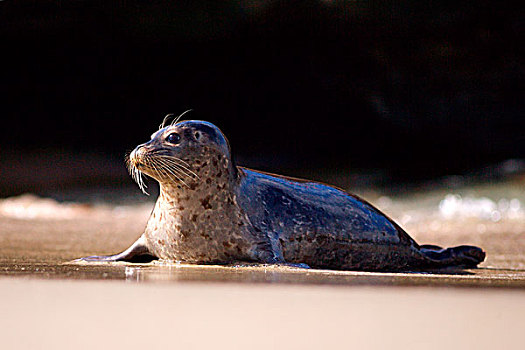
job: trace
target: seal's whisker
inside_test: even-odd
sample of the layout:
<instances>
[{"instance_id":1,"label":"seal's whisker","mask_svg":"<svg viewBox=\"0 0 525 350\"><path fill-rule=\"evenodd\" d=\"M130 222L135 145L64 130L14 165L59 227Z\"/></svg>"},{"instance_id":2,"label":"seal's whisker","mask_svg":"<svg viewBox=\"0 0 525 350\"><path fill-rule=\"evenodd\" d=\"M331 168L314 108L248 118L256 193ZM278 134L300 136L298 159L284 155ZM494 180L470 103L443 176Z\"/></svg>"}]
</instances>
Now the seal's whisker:
<instances>
[{"instance_id":1,"label":"seal's whisker","mask_svg":"<svg viewBox=\"0 0 525 350\"><path fill-rule=\"evenodd\" d=\"M149 194L146 190L147 186L142 176L143 174L141 171L135 168L136 172L136 175L139 181L138 182L139 187L144 194L149 195Z\"/></svg>"},{"instance_id":2,"label":"seal's whisker","mask_svg":"<svg viewBox=\"0 0 525 350\"><path fill-rule=\"evenodd\" d=\"M138 185L140 189L140 183L137 177L136 170L135 168L132 168L131 174L134 181L138 184Z\"/></svg>"},{"instance_id":3,"label":"seal's whisker","mask_svg":"<svg viewBox=\"0 0 525 350\"><path fill-rule=\"evenodd\" d=\"M160 177L167 177L171 179L173 179L173 177L169 175L166 171L166 166L159 162L157 158L149 155L147 157L146 155L148 166L153 169L153 171Z\"/></svg>"},{"instance_id":4,"label":"seal's whisker","mask_svg":"<svg viewBox=\"0 0 525 350\"><path fill-rule=\"evenodd\" d=\"M191 112L192 110L193 112L193 109L189 109L179 115L178 117L174 119L170 125L171 126L175 125L181 118L183 116L187 113Z\"/></svg>"},{"instance_id":5,"label":"seal's whisker","mask_svg":"<svg viewBox=\"0 0 525 350\"><path fill-rule=\"evenodd\" d=\"M159 163L164 167L164 170L168 172L174 176L181 182L187 186L189 187L183 179L184 176L191 178L188 174L186 174L175 168L173 168L168 164L163 161L164 160L158 159Z\"/></svg>"},{"instance_id":6,"label":"seal's whisker","mask_svg":"<svg viewBox=\"0 0 525 350\"><path fill-rule=\"evenodd\" d=\"M168 169L180 176L183 177L185 177L191 179L197 179L193 176L183 171L175 166L171 164L165 163L163 163L167 168Z\"/></svg>"},{"instance_id":7,"label":"seal's whisker","mask_svg":"<svg viewBox=\"0 0 525 350\"><path fill-rule=\"evenodd\" d=\"M175 114L169 113L171 114L168 114L164 117L163 121L159 126L159 130L160 130L166 126L166 123L169 117L173 116Z\"/></svg>"},{"instance_id":8,"label":"seal's whisker","mask_svg":"<svg viewBox=\"0 0 525 350\"><path fill-rule=\"evenodd\" d=\"M159 157L159 159L162 159L165 164L169 165L174 167L185 174L186 176L191 177L198 179L199 177L195 172L188 168L176 162L171 159L164 157Z\"/></svg>"},{"instance_id":9,"label":"seal's whisker","mask_svg":"<svg viewBox=\"0 0 525 350\"><path fill-rule=\"evenodd\" d=\"M185 170L195 177L199 177L191 168L188 163L176 157L165 155L159 155L158 157L163 159L167 161L171 164L173 164L180 168L184 169Z\"/></svg>"},{"instance_id":10,"label":"seal's whisker","mask_svg":"<svg viewBox=\"0 0 525 350\"><path fill-rule=\"evenodd\" d=\"M181 175L186 175L184 176L190 177L186 174L184 174L179 172L175 169L173 169L161 159L156 159L156 160L165 172L167 176L167 177L174 178L189 188L189 185L182 179ZM171 176L168 175L171 174Z\"/></svg>"},{"instance_id":11,"label":"seal's whisker","mask_svg":"<svg viewBox=\"0 0 525 350\"><path fill-rule=\"evenodd\" d=\"M178 182L185 186L189 188L189 186L181 177L171 171L171 170L164 168L161 170L165 177L169 178L170 180L174 182Z\"/></svg>"},{"instance_id":12,"label":"seal's whisker","mask_svg":"<svg viewBox=\"0 0 525 350\"><path fill-rule=\"evenodd\" d=\"M153 172L159 176L159 178L162 174L161 172L157 167L155 163L156 162L149 162L149 166L152 168Z\"/></svg>"},{"instance_id":13,"label":"seal's whisker","mask_svg":"<svg viewBox=\"0 0 525 350\"><path fill-rule=\"evenodd\" d=\"M154 159L149 159L150 161L150 167L152 167L155 173L160 177L167 177L171 179L173 178L167 173L162 165L157 163L155 159L153 158Z\"/></svg>"},{"instance_id":14,"label":"seal's whisker","mask_svg":"<svg viewBox=\"0 0 525 350\"><path fill-rule=\"evenodd\" d=\"M134 168L132 164L131 163L130 161L128 164L128 171L130 174L133 180L136 181L135 178Z\"/></svg>"},{"instance_id":15,"label":"seal's whisker","mask_svg":"<svg viewBox=\"0 0 525 350\"><path fill-rule=\"evenodd\" d=\"M189 169L191 166L185 161L179 158L173 156L162 154L160 154L159 157L163 157L162 158L171 160L178 163L179 164L183 165L187 168Z\"/></svg>"},{"instance_id":16,"label":"seal's whisker","mask_svg":"<svg viewBox=\"0 0 525 350\"><path fill-rule=\"evenodd\" d=\"M190 166L190 164L184 160L180 158L171 155L164 149L158 149L160 150L155 150L149 153L149 155L153 156L162 157L168 158L175 159L180 162L187 166Z\"/></svg>"},{"instance_id":17,"label":"seal's whisker","mask_svg":"<svg viewBox=\"0 0 525 350\"><path fill-rule=\"evenodd\" d=\"M181 163L187 167L190 168L191 166L189 163L180 158L167 154L166 155L166 151L161 149L162 150L156 150L150 153L151 156L155 156L159 157L168 158L177 161Z\"/></svg>"},{"instance_id":18,"label":"seal's whisker","mask_svg":"<svg viewBox=\"0 0 525 350\"><path fill-rule=\"evenodd\" d=\"M170 177L166 172L162 167L162 166L157 167L158 163L157 165L154 161L150 163L150 164L153 169L154 172L160 177L168 177L171 181L176 180L178 179L174 179L171 175Z\"/></svg>"},{"instance_id":19,"label":"seal's whisker","mask_svg":"<svg viewBox=\"0 0 525 350\"><path fill-rule=\"evenodd\" d=\"M181 163L185 165L186 167L191 168L191 165L187 162L180 158L174 156L168 155L162 155L167 158Z\"/></svg>"},{"instance_id":20,"label":"seal's whisker","mask_svg":"<svg viewBox=\"0 0 525 350\"><path fill-rule=\"evenodd\" d=\"M128 170L132 178L137 184L139 188L144 194L149 195L149 194L146 190L147 186L144 181L142 177L142 173L128 158L127 164Z\"/></svg>"},{"instance_id":21,"label":"seal's whisker","mask_svg":"<svg viewBox=\"0 0 525 350\"><path fill-rule=\"evenodd\" d=\"M187 166L184 165L179 162L187 163L178 158L161 154L157 154L161 152L156 152L151 154L152 158L159 159L163 159L167 165L173 166L177 168L180 172L189 177L199 178L199 176Z\"/></svg>"}]
</instances>

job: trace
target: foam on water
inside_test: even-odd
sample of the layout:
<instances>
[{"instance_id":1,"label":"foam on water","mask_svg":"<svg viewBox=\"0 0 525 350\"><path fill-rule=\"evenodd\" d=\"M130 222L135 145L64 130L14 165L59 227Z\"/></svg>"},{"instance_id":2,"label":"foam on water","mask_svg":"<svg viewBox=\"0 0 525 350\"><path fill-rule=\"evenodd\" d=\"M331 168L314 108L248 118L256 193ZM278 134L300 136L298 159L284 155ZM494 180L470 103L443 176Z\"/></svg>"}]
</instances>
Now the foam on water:
<instances>
[{"instance_id":1,"label":"foam on water","mask_svg":"<svg viewBox=\"0 0 525 350\"><path fill-rule=\"evenodd\" d=\"M490 220L496 222L502 219L517 219L523 217L523 212L520 200L516 198L501 198L497 201L486 197L479 197L467 196L463 197L458 194L448 194L439 202L439 213L444 219L463 218L475 218L485 220Z\"/></svg>"}]
</instances>

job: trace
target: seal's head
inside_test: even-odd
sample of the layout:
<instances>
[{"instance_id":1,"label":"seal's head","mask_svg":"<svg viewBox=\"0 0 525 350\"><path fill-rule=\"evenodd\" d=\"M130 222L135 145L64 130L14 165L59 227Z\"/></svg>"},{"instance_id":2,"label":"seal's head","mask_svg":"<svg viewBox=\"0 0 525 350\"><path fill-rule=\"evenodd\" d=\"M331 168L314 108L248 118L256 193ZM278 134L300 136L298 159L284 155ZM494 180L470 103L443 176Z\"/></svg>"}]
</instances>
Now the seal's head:
<instances>
[{"instance_id":1,"label":"seal's head","mask_svg":"<svg viewBox=\"0 0 525 350\"><path fill-rule=\"evenodd\" d=\"M229 145L227 140L220 130L213 124L203 121L190 120L178 122L168 126L161 125L161 129L151 135L151 140L136 147L129 155L128 166L130 173L144 193L146 186L143 181L141 175L143 173L155 179L162 185L173 187L194 189L200 181L235 173L231 158Z\"/></svg>"}]
</instances>

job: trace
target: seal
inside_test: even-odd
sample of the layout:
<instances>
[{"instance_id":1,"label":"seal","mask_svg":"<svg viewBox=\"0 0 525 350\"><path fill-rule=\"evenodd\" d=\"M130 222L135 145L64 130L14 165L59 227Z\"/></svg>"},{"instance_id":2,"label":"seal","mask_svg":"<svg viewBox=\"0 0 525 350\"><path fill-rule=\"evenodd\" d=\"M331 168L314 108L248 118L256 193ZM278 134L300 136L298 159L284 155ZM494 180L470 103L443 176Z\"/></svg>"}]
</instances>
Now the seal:
<instances>
[{"instance_id":1,"label":"seal","mask_svg":"<svg viewBox=\"0 0 525 350\"><path fill-rule=\"evenodd\" d=\"M473 246L462 246L445 249L432 245L419 245L396 223L365 200L332 186L312 181L281 176L236 166L232 160L229 143L223 133L213 124L203 121L176 121L167 126L163 123L158 131L151 136L151 140L136 147L129 156L128 165L131 174L141 189L145 191L142 175L146 174L160 183L160 193L143 234L130 248L116 255L86 257L78 260L90 262L97 261L126 261L135 262L155 259L198 264L225 264L243 262L253 262L267 264L305 264L313 268L378 271L402 271L453 267L468 268L476 266L486 258L483 250Z\"/></svg>"}]
</instances>

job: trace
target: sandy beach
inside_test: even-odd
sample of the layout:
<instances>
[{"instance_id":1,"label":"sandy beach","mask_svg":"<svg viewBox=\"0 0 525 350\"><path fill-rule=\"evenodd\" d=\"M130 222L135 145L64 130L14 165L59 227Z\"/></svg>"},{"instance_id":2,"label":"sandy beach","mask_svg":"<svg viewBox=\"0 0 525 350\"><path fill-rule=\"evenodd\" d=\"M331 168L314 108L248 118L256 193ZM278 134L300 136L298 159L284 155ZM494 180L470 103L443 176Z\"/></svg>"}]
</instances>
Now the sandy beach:
<instances>
[{"instance_id":1,"label":"sandy beach","mask_svg":"<svg viewBox=\"0 0 525 350\"><path fill-rule=\"evenodd\" d=\"M426 273L378 273L306 269L272 266L201 266L153 262L148 264L106 263L98 264L73 264L70 260L87 255L113 253L125 249L140 235L153 202L126 204L59 202L29 195L0 200L0 300L2 346L7 349L84 349L103 348L258 349L383 348L412 348L521 349L525 315L525 229L523 208L485 197L468 197L468 193L456 193L452 199L446 192L435 191L410 197L389 198L370 195L372 201L404 226L417 241L444 245L473 244L481 246L487 251L487 259L478 269L459 271L430 271ZM491 188L493 195L510 197L514 189L506 185L505 190ZM484 206L492 210L486 218ZM494 207L499 219L494 221ZM476 191L483 196L483 188Z\"/></svg>"}]
</instances>

